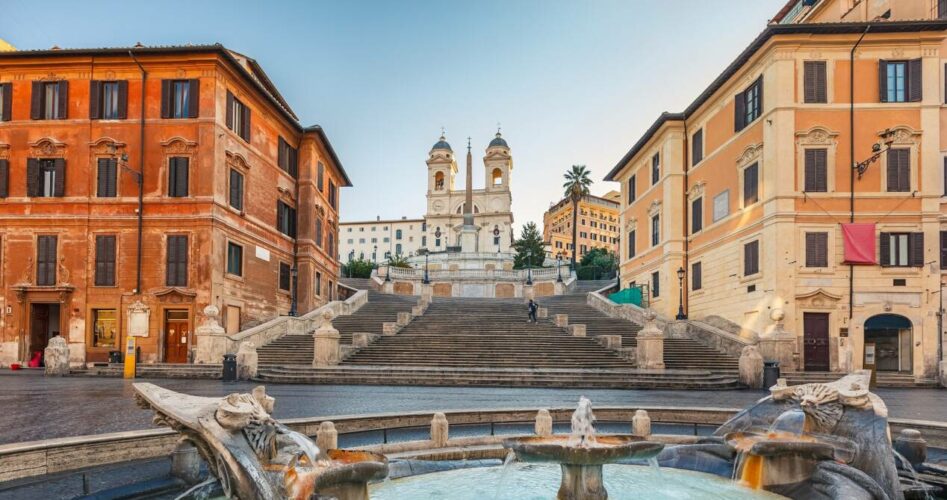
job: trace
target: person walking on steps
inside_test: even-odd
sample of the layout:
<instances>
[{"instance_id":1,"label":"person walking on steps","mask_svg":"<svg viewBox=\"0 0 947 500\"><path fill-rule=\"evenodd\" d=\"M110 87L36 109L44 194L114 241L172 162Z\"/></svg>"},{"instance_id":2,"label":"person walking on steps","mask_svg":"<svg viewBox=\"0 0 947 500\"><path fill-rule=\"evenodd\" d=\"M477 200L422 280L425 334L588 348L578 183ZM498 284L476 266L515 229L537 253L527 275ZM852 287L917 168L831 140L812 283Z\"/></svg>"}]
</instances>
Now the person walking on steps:
<instances>
[{"instance_id":1,"label":"person walking on steps","mask_svg":"<svg viewBox=\"0 0 947 500\"><path fill-rule=\"evenodd\" d=\"M530 299L528 305L528 323L537 323L537 315L538 305L533 301L535 300Z\"/></svg>"}]
</instances>

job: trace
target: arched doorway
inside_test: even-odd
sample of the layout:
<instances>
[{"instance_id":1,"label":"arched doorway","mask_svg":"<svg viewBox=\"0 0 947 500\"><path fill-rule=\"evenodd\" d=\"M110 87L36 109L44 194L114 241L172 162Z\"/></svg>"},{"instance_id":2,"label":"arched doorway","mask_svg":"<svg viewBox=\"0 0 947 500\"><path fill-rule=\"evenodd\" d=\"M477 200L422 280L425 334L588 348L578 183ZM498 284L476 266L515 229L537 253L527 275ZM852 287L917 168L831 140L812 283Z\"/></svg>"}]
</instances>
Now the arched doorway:
<instances>
[{"instance_id":1,"label":"arched doorway","mask_svg":"<svg viewBox=\"0 0 947 500\"><path fill-rule=\"evenodd\" d=\"M870 317L864 324L865 364L870 364L873 354L876 371L900 372L911 372L913 359L912 322L905 317L895 314L881 314Z\"/></svg>"}]
</instances>

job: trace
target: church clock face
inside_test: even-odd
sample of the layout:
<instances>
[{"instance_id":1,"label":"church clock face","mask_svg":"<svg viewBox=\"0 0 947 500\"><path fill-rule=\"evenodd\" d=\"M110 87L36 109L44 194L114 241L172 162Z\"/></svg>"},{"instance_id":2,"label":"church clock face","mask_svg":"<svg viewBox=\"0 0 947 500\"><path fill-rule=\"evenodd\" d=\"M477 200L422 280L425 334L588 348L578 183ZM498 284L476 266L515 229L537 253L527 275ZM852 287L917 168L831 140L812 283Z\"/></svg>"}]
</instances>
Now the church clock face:
<instances>
[{"instance_id":1,"label":"church clock face","mask_svg":"<svg viewBox=\"0 0 947 500\"><path fill-rule=\"evenodd\" d=\"M438 200L433 203L433 209L438 212L442 211L444 208L444 204L442 201Z\"/></svg>"}]
</instances>

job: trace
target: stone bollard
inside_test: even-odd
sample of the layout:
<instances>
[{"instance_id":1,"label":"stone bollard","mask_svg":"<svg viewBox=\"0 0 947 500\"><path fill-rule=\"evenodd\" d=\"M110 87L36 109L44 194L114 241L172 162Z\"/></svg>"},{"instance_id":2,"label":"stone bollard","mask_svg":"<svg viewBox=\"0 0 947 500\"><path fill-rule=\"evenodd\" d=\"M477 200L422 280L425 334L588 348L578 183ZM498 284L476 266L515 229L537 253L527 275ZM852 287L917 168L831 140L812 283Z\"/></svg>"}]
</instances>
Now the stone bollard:
<instances>
[{"instance_id":1,"label":"stone bollard","mask_svg":"<svg viewBox=\"0 0 947 500\"><path fill-rule=\"evenodd\" d=\"M397 323L391 322L383 322L383 335L387 336L391 336L396 334L399 330Z\"/></svg>"},{"instance_id":2,"label":"stone bollard","mask_svg":"<svg viewBox=\"0 0 947 500\"><path fill-rule=\"evenodd\" d=\"M332 421L323 421L320 425L317 431L316 445L323 453L331 449L338 449L338 433Z\"/></svg>"},{"instance_id":3,"label":"stone bollard","mask_svg":"<svg viewBox=\"0 0 947 500\"><path fill-rule=\"evenodd\" d=\"M537 310L537 318L543 319L548 318L548 308L544 307L539 307Z\"/></svg>"},{"instance_id":4,"label":"stone bollard","mask_svg":"<svg viewBox=\"0 0 947 500\"><path fill-rule=\"evenodd\" d=\"M599 335L595 337L601 345L607 349L614 350L618 350L622 349L622 337L619 335Z\"/></svg>"},{"instance_id":5,"label":"stone bollard","mask_svg":"<svg viewBox=\"0 0 947 500\"><path fill-rule=\"evenodd\" d=\"M197 484L201 478L201 466L202 460L195 446L188 441L182 440L176 446L174 450L171 454L171 476L180 479L190 485Z\"/></svg>"},{"instance_id":6,"label":"stone bollard","mask_svg":"<svg viewBox=\"0 0 947 500\"><path fill-rule=\"evenodd\" d=\"M411 315L414 317L418 317L423 315L424 313L424 308L421 306L413 306L411 311Z\"/></svg>"},{"instance_id":7,"label":"stone bollard","mask_svg":"<svg viewBox=\"0 0 947 500\"><path fill-rule=\"evenodd\" d=\"M44 351L45 376L64 376L69 374L69 348L67 342L60 334L50 339L47 346Z\"/></svg>"},{"instance_id":8,"label":"stone bollard","mask_svg":"<svg viewBox=\"0 0 947 500\"><path fill-rule=\"evenodd\" d=\"M407 325L411 322L412 317L410 312L398 312L397 316L397 320L396 324L397 324L399 328Z\"/></svg>"},{"instance_id":9,"label":"stone bollard","mask_svg":"<svg viewBox=\"0 0 947 500\"><path fill-rule=\"evenodd\" d=\"M636 411L632 421L632 433L634 436L647 437L651 435L651 420L646 410L639 410Z\"/></svg>"},{"instance_id":10,"label":"stone bollard","mask_svg":"<svg viewBox=\"0 0 947 500\"><path fill-rule=\"evenodd\" d=\"M255 345L251 342L241 342L236 355L237 369L237 376L238 380L250 380L257 376L258 366L258 354Z\"/></svg>"},{"instance_id":11,"label":"stone bollard","mask_svg":"<svg viewBox=\"0 0 947 500\"><path fill-rule=\"evenodd\" d=\"M446 446L449 436L449 425L444 413L439 412L434 414L431 424L430 434L431 439L435 447L442 447Z\"/></svg>"},{"instance_id":12,"label":"stone bollard","mask_svg":"<svg viewBox=\"0 0 947 500\"><path fill-rule=\"evenodd\" d=\"M554 318L555 322L556 327L564 327L568 326L568 315L566 314L556 314Z\"/></svg>"},{"instance_id":13,"label":"stone bollard","mask_svg":"<svg viewBox=\"0 0 947 500\"><path fill-rule=\"evenodd\" d=\"M764 360L757 347L751 345L743 348L739 360L739 379L742 384L750 388L759 389L763 387L763 374Z\"/></svg>"},{"instance_id":14,"label":"stone bollard","mask_svg":"<svg viewBox=\"0 0 947 500\"><path fill-rule=\"evenodd\" d=\"M903 429L897 438L894 443L894 450L901 454L914 467L927 461L927 444L920 432L914 429Z\"/></svg>"},{"instance_id":15,"label":"stone bollard","mask_svg":"<svg viewBox=\"0 0 947 500\"><path fill-rule=\"evenodd\" d=\"M359 348L368 346L371 340L371 333L365 332L353 332L353 347Z\"/></svg>"},{"instance_id":16,"label":"stone bollard","mask_svg":"<svg viewBox=\"0 0 947 500\"><path fill-rule=\"evenodd\" d=\"M657 326L655 313L649 309L645 313L646 325L637 335L636 358L636 366L640 369L665 369L665 365L663 359L663 351L664 333Z\"/></svg>"},{"instance_id":17,"label":"stone bollard","mask_svg":"<svg viewBox=\"0 0 947 500\"><path fill-rule=\"evenodd\" d=\"M586 337L586 325L582 324L573 324L567 326L568 329L571 335L575 337Z\"/></svg>"},{"instance_id":18,"label":"stone bollard","mask_svg":"<svg viewBox=\"0 0 947 500\"><path fill-rule=\"evenodd\" d=\"M194 364L212 364L219 363L222 358L228 351L228 339L226 335L226 330L218 323L219 309L212 304L205 307L203 311L206 319L202 325L197 327L195 331L195 342L196 348L194 360Z\"/></svg>"},{"instance_id":19,"label":"stone bollard","mask_svg":"<svg viewBox=\"0 0 947 500\"><path fill-rule=\"evenodd\" d=\"M313 366L330 366L338 364L341 360L340 347L340 334L332 325L331 321L332 313L327 311L323 314L324 324L313 333L314 343L314 349Z\"/></svg>"},{"instance_id":20,"label":"stone bollard","mask_svg":"<svg viewBox=\"0 0 947 500\"><path fill-rule=\"evenodd\" d=\"M539 409L535 418L535 424L534 428L536 436L551 436L553 429L553 421L548 409Z\"/></svg>"}]
</instances>

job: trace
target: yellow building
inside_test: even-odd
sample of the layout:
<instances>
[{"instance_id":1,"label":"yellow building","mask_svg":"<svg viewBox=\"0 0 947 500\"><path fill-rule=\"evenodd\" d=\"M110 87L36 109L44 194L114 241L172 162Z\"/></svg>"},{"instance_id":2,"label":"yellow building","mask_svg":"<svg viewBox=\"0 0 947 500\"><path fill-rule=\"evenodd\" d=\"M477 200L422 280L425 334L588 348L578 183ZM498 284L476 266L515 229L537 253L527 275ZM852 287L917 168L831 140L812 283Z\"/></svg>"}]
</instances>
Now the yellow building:
<instances>
[{"instance_id":1,"label":"yellow building","mask_svg":"<svg viewBox=\"0 0 947 500\"><path fill-rule=\"evenodd\" d=\"M619 243L618 221L621 195L618 191L611 191L602 196L586 195L579 203L578 229L577 234L579 252L576 259L579 259L593 248L606 248L613 252L617 252ZM572 250L572 216L573 204L569 198L564 198L548 208L543 217L543 237L549 259L561 255L564 262L571 260Z\"/></svg>"},{"instance_id":2,"label":"yellow building","mask_svg":"<svg viewBox=\"0 0 947 500\"><path fill-rule=\"evenodd\" d=\"M652 308L670 318L682 307L690 319L727 319L744 336L768 335L778 318L795 337L795 369L813 371L835 371L858 368L873 361L879 371L899 372L917 381L933 381L942 370L941 279L945 266L947 173L947 114L944 104L947 20L938 19L937 3L926 0L877 1L825 0L790 2L771 23L683 112L662 114L605 178L622 184L621 286L650 284ZM866 223L869 237L847 247L869 253L870 264L847 264L843 223ZM683 271L684 291L679 288L678 270ZM860 172L847 167L865 161Z\"/></svg>"}]
</instances>

